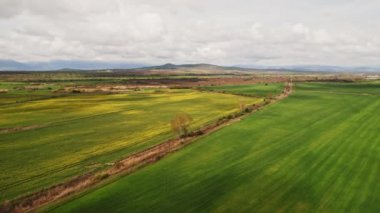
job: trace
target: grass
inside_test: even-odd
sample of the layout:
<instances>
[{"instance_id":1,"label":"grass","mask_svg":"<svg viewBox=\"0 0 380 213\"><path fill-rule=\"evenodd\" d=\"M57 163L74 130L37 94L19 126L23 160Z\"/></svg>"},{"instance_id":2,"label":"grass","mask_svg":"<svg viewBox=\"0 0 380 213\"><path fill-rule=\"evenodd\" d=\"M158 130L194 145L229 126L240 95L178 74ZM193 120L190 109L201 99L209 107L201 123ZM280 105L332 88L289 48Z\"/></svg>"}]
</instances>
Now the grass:
<instances>
[{"instance_id":1,"label":"grass","mask_svg":"<svg viewBox=\"0 0 380 213\"><path fill-rule=\"evenodd\" d=\"M380 107L380 99L375 95L362 95L363 92L376 94L380 85L370 86L364 83L356 84L308 84L298 84L293 95L277 104L271 105L239 122L203 138L192 145L163 159L157 163L103 187L90 192L50 210L56 212L237 212L380 212L380 187L378 178L380 174L380 115L378 111ZM356 94L343 94L356 91L361 90ZM331 93L339 90L339 94Z\"/></svg>"},{"instance_id":2,"label":"grass","mask_svg":"<svg viewBox=\"0 0 380 213\"><path fill-rule=\"evenodd\" d=\"M0 128L6 128L32 126L39 127L31 130L5 133L0 133L0 193L0 201L13 198L22 194L29 193L62 181L75 175L107 167L108 163L113 162L134 152L174 137L170 130L170 121L177 113L185 112L193 117L192 129L214 121L222 116L237 111L240 101L251 103L260 102L262 99L242 97L226 94L219 94L189 90L149 89L150 90L135 91L122 94L88 94L70 95L66 97L48 98L37 100L24 100L20 103L5 104L0 106ZM26 97L36 98L40 95L23 94L18 89L12 101ZM12 89L14 85L7 84Z\"/></svg>"},{"instance_id":3,"label":"grass","mask_svg":"<svg viewBox=\"0 0 380 213\"><path fill-rule=\"evenodd\" d=\"M263 97L280 94L283 90L284 86L284 83L272 83L268 84L260 83L261 84L247 85L230 85L214 86L202 87L202 89L207 90L234 94L243 95L251 95L256 96Z\"/></svg>"},{"instance_id":4,"label":"grass","mask_svg":"<svg viewBox=\"0 0 380 213\"><path fill-rule=\"evenodd\" d=\"M62 85L54 84L43 84L39 90L28 90L24 88L31 85L29 83L17 82L0 82L0 92L1 90L5 90L8 92L4 93L0 93L0 106L18 103L30 101L35 100L45 99L55 97L62 96L59 94L52 93L52 91L61 88Z\"/></svg>"},{"instance_id":5,"label":"grass","mask_svg":"<svg viewBox=\"0 0 380 213\"><path fill-rule=\"evenodd\" d=\"M380 82L378 81L371 81L373 82L363 81L365 82L353 83L336 84L326 83L320 83L306 84L306 83L298 85L298 88L306 91L315 92L321 92L325 93L328 92L332 93L339 94L343 93L344 94L375 95L380 95L380 88L379 86Z\"/></svg>"}]
</instances>

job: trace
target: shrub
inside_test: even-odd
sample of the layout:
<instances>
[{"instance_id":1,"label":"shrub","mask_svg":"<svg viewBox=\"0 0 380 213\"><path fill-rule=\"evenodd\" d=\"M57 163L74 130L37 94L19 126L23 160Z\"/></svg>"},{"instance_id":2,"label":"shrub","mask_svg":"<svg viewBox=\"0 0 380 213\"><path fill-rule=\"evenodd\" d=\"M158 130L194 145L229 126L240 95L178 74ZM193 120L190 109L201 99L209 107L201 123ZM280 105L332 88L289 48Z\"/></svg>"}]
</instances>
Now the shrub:
<instances>
[{"instance_id":1,"label":"shrub","mask_svg":"<svg viewBox=\"0 0 380 213\"><path fill-rule=\"evenodd\" d=\"M171 120L171 125L172 131L179 135L181 137L186 137L188 134L188 129L193 119L192 120L191 116L185 113L181 113Z\"/></svg>"},{"instance_id":2,"label":"shrub","mask_svg":"<svg viewBox=\"0 0 380 213\"><path fill-rule=\"evenodd\" d=\"M95 180L98 181L104 180L105 179L109 177L110 175L107 173L101 173L103 174L99 174L95 176Z\"/></svg>"}]
</instances>

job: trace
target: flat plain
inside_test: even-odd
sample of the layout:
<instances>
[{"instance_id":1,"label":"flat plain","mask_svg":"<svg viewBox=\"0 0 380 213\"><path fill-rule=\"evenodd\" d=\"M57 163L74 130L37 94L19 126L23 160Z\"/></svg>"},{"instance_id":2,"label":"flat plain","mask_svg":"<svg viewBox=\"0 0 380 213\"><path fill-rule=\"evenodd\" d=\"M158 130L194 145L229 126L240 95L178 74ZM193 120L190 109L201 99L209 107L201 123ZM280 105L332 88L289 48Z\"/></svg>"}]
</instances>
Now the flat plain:
<instances>
[{"instance_id":1,"label":"flat plain","mask_svg":"<svg viewBox=\"0 0 380 213\"><path fill-rule=\"evenodd\" d=\"M36 90L24 90L19 88L30 85L26 83L13 82L0 84L3 89L8 89L8 93L0 94L0 130L0 171L7 171L0 174L0 201L14 198L21 195L45 188L70 178L87 172L106 168L116 161L134 152L142 150L176 136L170 130L170 120L178 114L184 112L190 115L193 119L191 128L196 128L214 121L223 116L238 111L240 102L251 103L262 102L260 98L243 97L227 94L222 94L203 92L187 89L180 90L172 89L144 89L136 91L129 91L118 94L99 94L93 93L71 94L61 94L52 92L64 86L64 84L47 84Z\"/></svg>"},{"instance_id":2,"label":"flat plain","mask_svg":"<svg viewBox=\"0 0 380 213\"><path fill-rule=\"evenodd\" d=\"M93 190L48 210L55 212L220 212L380 212L380 184L378 180L380 173L380 94L379 89L380 83L362 83L297 83L294 92L290 97L253 114L241 121L202 138L190 146L165 158L157 163L100 188Z\"/></svg>"}]
</instances>

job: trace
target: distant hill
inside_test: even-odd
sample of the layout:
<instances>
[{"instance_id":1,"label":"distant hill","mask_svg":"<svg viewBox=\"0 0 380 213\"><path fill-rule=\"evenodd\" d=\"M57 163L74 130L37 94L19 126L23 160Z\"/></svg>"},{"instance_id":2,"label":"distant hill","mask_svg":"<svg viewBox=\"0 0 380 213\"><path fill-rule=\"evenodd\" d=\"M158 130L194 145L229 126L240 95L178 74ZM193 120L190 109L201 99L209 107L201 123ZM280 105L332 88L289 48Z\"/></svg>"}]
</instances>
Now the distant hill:
<instances>
[{"instance_id":1,"label":"distant hill","mask_svg":"<svg viewBox=\"0 0 380 213\"><path fill-rule=\"evenodd\" d=\"M166 73L187 74L191 73L196 74L225 74L242 72L251 71L256 71L258 70L235 67L227 67L209 64L185 64L177 65L169 63L166 64L157 66L155 66L145 67L133 69L135 71L153 72Z\"/></svg>"},{"instance_id":2,"label":"distant hill","mask_svg":"<svg viewBox=\"0 0 380 213\"><path fill-rule=\"evenodd\" d=\"M83 61L79 60L56 60L45 62L25 62L25 63L12 60L0 60L0 70L7 71L60 71L64 70L68 71L85 70L109 70L129 72L135 72L140 71L162 73L179 73L177 74L186 73L203 74L220 73L222 74L227 73L244 72L267 71L281 72L285 71L298 72L356 72L365 72L380 73L380 67L351 67L335 66L313 65L276 66L265 66L255 65L249 66L245 65L239 66L221 66L203 63L197 64L182 64L178 65L170 63L157 66L147 66L143 64L139 64L122 62Z\"/></svg>"},{"instance_id":3,"label":"distant hill","mask_svg":"<svg viewBox=\"0 0 380 213\"><path fill-rule=\"evenodd\" d=\"M380 72L380 67L350 67L334 66L312 65L306 65L284 66L221 66L209 64L183 64L179 65L168 63L163 65L139 68L136 70L148 70L152 71L155 70L171 72L175 71L185 73L187 72L204 73L206 74L212 72L224 73L239 72L258 72L262 71L285 72L371 72L376 73Z\"/></svg>"},{"instance_id":4,"label":"distant hill","mask_svg":"<svg viewBox=\"0 0 380 213\"><path fill-rule=\"evenodd\" d=\"M285 68L289 70L300 71L314 71L319 72L317 71L337 72L380 72L380 67L370 67L360 66L356 67L342 66L337 66L319 65L298 65L294 66L286 66L281 68Z\"/></svg>"},{"instance_id":5,"label":"distant hill","mask_svg":"<svg viewBox=\"0 0 380 213\"><path fill-rule=\"evenodd\" d=\"M147 67L145 68L152 69L175 69L190 68L194 68L211 69L224 69L227 67L217 66L219 65L205 64L186 64L176 65L171 63L167 63L167 64L156 66Z\"/></svg>"},{"instance_id":6,"label":"distant hill","mask_svg":"<svg viewBox=\"0 0 380 213\"><path fill-rule=\"evenodd\" d=\"M91 61L69 60L56 60L45 62L20 62L12 60L0 60L0 70L7 71L38 71L61 70L84 70L107 69L127 69L140 67L145 66L142 64L138 64L119 62L111 62Z\"/></svg>"},{"instance_id":7,"label":"distant hill","mask_svg":"<svg viewBox=\"0 0 380 213\"><path fill-rule=\"evenodd\" d=\"M0 60L0 70L28 70L31 68L26 64L22 63L12 60Z\"/></svg>"}]
</instances>

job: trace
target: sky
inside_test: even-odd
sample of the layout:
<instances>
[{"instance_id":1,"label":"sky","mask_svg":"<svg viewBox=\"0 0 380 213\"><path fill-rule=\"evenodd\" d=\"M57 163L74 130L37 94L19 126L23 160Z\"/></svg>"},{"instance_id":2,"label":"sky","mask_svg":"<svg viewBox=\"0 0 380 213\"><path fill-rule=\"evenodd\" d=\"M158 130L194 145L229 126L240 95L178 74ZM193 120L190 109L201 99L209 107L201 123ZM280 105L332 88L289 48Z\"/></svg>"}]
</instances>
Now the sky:
<instances>
[{"instance_id":1,"label":"sky","mask_svg":"<svg viewBox=\"0 0 380 213\"><path fill-rule=\"evenodd\" d=\"M271 66L290 65L380 66L380 0L217 0L56 0L0 0L0 59L9 59L23 62L63 60L118 61L141 64L184 63L209 63L221 65L267 65Z\"/></svg>"}]
</instances>

